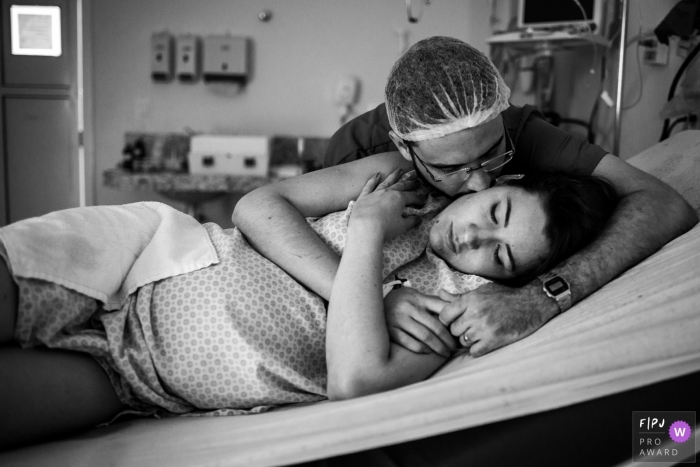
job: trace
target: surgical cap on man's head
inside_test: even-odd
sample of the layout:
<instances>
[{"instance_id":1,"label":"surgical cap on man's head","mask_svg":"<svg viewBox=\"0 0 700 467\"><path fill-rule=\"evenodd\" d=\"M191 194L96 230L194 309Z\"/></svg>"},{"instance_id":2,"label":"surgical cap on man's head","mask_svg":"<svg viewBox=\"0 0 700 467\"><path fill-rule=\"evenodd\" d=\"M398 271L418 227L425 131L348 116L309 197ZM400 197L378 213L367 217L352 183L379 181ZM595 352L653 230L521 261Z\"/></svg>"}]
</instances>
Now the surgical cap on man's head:
<instances>
[{"instance_id":1,"label":"surgical cap on man's head","mask_svg":"<svg viewBox=\"0 0 700 467\"><path fill-rule=\"evenodd\" d=\"M400 57L391 70L385 90L386 106L391 127L400 138L409 141L420 141L444 136L463 129L475 127L494 118L509 106L510 91L492 62L482 53L464 42L454 38L437 36L425 39L416 43Z\"/></svg>"}]
</instances>

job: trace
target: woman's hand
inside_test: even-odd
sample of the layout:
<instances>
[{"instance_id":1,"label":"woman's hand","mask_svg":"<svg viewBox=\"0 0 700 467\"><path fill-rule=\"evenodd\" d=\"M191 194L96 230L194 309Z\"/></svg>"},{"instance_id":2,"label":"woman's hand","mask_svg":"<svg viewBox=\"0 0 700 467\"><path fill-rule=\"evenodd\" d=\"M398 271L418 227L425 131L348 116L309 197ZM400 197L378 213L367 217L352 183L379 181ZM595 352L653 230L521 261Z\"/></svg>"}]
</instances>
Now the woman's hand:
<instances>
[{"instance_id":1,"label":"woman's hand","mask_svg":"<svg viewBox=\"0 0 700 467\"><path fill-rule=\"evenodd\" d=\"M433 352L447 358L458 349L457 339L452 336L448 328L439 319L440 311L452 301L446 301L436 296L425 295L410 287L401 287L388 293L384 299L384 307L385 317L390 338L393 342L415 353L423 354Z\"/></svg>"},{"instance_id":2,"label":"woman's hand","mask_svg":"<svg viewBox=\"0 0 700 467\"><path fill-rule=\"evenodd\" d=\"M381 182L381 174L377 173L368 180L353 207L349 222L349 229L371 229L382 233L384 241L391 239L416 226L420 223L420 218L416 216L404 216L403 211L406 206L424 203L427 197L426 193L420 189L420 185L415 176L401 179L402 169L397 169Z\"/></svg>"}]
</instances>

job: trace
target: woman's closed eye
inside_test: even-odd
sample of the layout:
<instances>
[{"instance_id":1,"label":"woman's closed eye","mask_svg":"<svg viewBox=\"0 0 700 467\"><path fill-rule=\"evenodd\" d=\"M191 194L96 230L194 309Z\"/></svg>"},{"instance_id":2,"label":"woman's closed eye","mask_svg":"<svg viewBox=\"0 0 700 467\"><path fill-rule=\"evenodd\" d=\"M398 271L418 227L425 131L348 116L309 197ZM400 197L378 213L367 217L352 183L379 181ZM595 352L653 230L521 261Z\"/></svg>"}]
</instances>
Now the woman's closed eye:
<instances>
[{"instance_id":1,"label":"woman's closed eye","mask_svg":"<svg viewBox=\"0 0 700 467\"><path fill-rule=\"evenodd\" d=\"M501 247L500 243L498 244L497 244L494 250L494 258L496 263L501 266L504 267L504 265L500 257L500 251Z\"/></svg>"},{"instance_id":2,"label":"woman's closed eye","mask_svg":"<svg viewBox=\"0 0 700 467\"><path fill-rule=\"evenodd\" d=\"M504 263L500 257L501 251L501 245L499 242L494 249L494 259L497 264L501 267L505 268ZM497 214L497 210L500 203L494 203L490 210L490 216L492 221L494 225L498 226L499 224Z\"/></svg>"}]
</instances>

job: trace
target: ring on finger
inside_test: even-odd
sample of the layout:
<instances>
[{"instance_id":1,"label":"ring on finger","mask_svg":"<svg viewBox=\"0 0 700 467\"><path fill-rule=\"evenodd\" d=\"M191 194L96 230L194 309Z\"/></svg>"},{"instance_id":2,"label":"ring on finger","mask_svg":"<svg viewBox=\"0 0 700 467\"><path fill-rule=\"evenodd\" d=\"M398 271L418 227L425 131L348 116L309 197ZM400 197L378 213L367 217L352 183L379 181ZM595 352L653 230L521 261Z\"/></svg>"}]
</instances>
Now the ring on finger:
<instances>
[{"instance_id":1,"label":"ring on finger","mask_svg":"<svg viewBox=\"0 0 700 467\"><path fill-rule=\"evenodd\" d=\"M470 344L470 340L467 335L466 332L463 335L463 340L464 340L466 345L469 345Z\"/></svg>"}]
</instances>

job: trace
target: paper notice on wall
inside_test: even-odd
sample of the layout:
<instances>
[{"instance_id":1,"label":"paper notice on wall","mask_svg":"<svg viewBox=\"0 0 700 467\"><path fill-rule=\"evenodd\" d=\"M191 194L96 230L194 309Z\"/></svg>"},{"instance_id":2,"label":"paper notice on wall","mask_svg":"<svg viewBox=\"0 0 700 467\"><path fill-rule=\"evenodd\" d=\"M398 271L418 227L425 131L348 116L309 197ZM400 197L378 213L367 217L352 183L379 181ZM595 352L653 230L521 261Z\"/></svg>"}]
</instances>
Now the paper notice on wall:
<instances>
[{"instance_id":1,"label":"paper notice on wall","mask_svg":"<svg viewBox=\"0 0 700 467\"><path fill-rule=\"evenodd\" d=\"M61 41L61 29L60 6L40 6L12 5L10 9L11 23L11 49L13 55L60 56L62 52Z\"/></svg>"}]
</instances>

